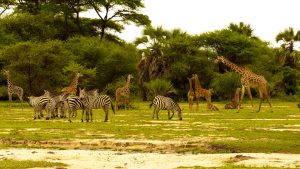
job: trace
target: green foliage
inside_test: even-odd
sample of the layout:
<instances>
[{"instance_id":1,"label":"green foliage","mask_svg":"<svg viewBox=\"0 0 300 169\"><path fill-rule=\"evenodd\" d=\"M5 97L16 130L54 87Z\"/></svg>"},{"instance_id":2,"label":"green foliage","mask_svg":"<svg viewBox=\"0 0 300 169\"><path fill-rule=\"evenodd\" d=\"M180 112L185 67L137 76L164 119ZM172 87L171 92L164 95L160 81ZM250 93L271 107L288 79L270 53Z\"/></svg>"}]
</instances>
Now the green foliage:
<instances>
[{"instance_id":1,"label":"green foliage","mask_svg":"<svg viewBox=\"0 0 300 169\"><path fill-rule=\"evenodd\" d=\"M48 39L53 39L59 34L60 34L58 27L60 25L55 25L55 21L54 16L48 14L32 15L31 15L27 13L20 13L18 14L10 15L2 19L1 20L1 27L4 27L6 33L16 36L23 41L31 40L38 41L44 41Z\"/></svg>"},{"instance_id":2,"label":"green foliage","mask_svg":"<svg viewBox=\"0 0 300 169\"><path fill-rule=\"evenodd\" d=\"M141 0L134 0L136 1L128 0L113 0L109 1L89 1L87 4L93 8L99 17L98 27L100 30L100 35L101 41L107 34L109 37L109 30L111 30L119 32L124 29L123 24L134 23L137 25L149 25L151 22L148 17L149 16L139 13L139 9L143 8L144 6Z\"/></svg>"},{"instance_id":3,"label":"green foliage","mask_svg":"<svg viewBox=\"0 0 300 169\"><path fill-rule=\"evenodd\" d=\"M215 77L212 83L212 84L215 94L219 96L219 98L226 99L231 98L234 96L236 89L236 88L241 87L240 80L240 78L238 74L232 72L228 72L221 75L219 73L216 78Z\"/></svg>"},{"instance_id":4,"label":"green foliage","mask_svg":"<svg viewBox=\"0 0 300 169\"><path fill-rule=\"evenodd\" d=\"M6 69L11 70L13 80L20 86L24 88L26 94L32 94L37 95L42 93L44 89L52 91L60 91L63 85L65 85L64 78L63 69L69 62L71 57L71 53L66 50L63 46L62 42L58 41L51 41L44 43L35 43L31 42L19 43L15 45L12 45L4 49L1 54L1 60L4 60L7 64Z\"/></svg>"},{"instance_id":5,"label":"green foliage","mask_svg":"<svg viewBox=\"0 0 300 169\"><path fill-rule=\"evenodd\" d=\"M297 88L297 80L296 82L297 77L296 70L293 69L289 67L284 67L283 74L284 90L287 95L291 95L289 94L295 95L298 89Z\"/></svg>"},{"instance_id":6,"label":"green foliage","mask_svg":"<svg viewBox=\"0 0 300 169\"><path fill-rule=\"evenodd\" d=\"M148 89L151 96L150 100L154 98L155 96L160 95L165 96L167 95L176 93L176 91L173 86L171 82L171 81L164 79L156 78L158 79L153 80L149 82L145 83L146 88Z\"/></svg>"}]
</instances>

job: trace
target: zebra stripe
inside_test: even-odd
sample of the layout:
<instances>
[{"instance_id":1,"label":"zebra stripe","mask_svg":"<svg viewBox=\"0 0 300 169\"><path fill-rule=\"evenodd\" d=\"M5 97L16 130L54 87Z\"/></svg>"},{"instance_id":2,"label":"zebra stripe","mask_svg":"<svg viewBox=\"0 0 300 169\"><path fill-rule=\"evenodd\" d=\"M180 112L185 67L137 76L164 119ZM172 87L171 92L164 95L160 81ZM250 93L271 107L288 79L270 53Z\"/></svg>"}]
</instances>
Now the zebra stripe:
<instances>
[{"instance_id":1,"label":"zebra stripe","mask_svg":"<svg viewBox=\"0 0 300 169\"><path fill-rule=\"evenodd\" d=\"M83 109L82 115L83 117L85 107L83 103L79 97L74 95L69 95L66 99L66 101L65 101L67 105L69 114L69 122L73 122L71 120L71 114L72 114L76 111L80 109Z\"/></svg>"},{"instance_id":2,"label":"zebra stripe","mask_svg":"<svg viewBox=\"0 0 300 169\"><path fill-rule=\"evenodd\" d=\"M29 98L29 102L32 107L33 107L34 111L34 119L36 119L36 116L39 120L41 115L41 117L43 117L42 110L46 108L45 107L49 100L46 96L43 95L38 97L33 96L27 97Z\"/></svg>"},{"instance_id":3,"label":"zebra stripe","mask_svg":"<svg viewBox=\"0 0 300 169\"><path fill-rule=\"evenodd\" d=\"M182 114L181 109L177 103L171 99L171 98L158 95L158 96L155 97L150 105L150 109L153 104L154 106L154 110L152 118L154 119L154 115L156 114L156 118L159 119L158 116L158 112L161 110L168 110L168 118L171 120L174 114L174 110L176 111L180 120L182 120ZM170 110L172 111L172 115L170 118Z\"/></svg>"},{"instance_id":4,"label":"zebra stripe","mask_svg":"<svg viewBox=\"0 0 300 169\"><path fill-rule=\"evenodd\" d=\"M92 109L96 109L103 108L103 109L105 113L105 120L103 121L107 122L108 120L108 109L110 104L111 106L113 111L115 114L114 107L109 96L105 95L99 95L96 89L91 92L89 91L85 91L85 89L80 89L80 98L85 101L83 101L86 107L87 111L90 115L91 117L91 121L93 120L92 113ZM87 116L88 118L88 115Z\"/></svg>"},{"instance_id":5,"label":"zebra stripe","mask_svg":"<svg viewBox=\"0 0 300 169\"><path fill-rule=\"evenodd\" d=\"M92 105L93 108L96 109L103 108L103 109L105 113L105 118L104 122L107 122L108 120L108 112L109 106L110 104L114 114L115 114L114 106L111 101L110 97L106 95L100 95L94 99Z\"/></svg>"}]
</instances>

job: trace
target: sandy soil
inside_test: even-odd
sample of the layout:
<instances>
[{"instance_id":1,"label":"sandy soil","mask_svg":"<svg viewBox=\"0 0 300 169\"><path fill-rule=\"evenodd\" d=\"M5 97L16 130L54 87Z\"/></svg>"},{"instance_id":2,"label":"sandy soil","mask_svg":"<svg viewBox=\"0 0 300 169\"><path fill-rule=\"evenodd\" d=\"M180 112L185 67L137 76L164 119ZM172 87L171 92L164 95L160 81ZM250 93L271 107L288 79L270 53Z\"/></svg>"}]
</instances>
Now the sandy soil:
<instances>
[{"instance_id":1,"label":"sandy soil","mask_svg":"<svg viewBox=\"0 0 300 169\"><path fill-rule=\"evenodd\" d=\"M229 160L234 162L238 165L255 166L293 167L300 167L300 154L278 154L274 153L270 154L260 153L243 153L213 154L182 154L168 153L164 154L156 153L132 153L121 151L91 150L63 150L41 149L6 149L4 150L0 150L0 159L30 160L44 160L54 162L61 162L67 164L69 169L83 169L118 168L135 169L139 168L148 169L171 169L183 166L187 167L190 166L216 167L224 165L224 162Z\"/></svg>"}]
</instances>

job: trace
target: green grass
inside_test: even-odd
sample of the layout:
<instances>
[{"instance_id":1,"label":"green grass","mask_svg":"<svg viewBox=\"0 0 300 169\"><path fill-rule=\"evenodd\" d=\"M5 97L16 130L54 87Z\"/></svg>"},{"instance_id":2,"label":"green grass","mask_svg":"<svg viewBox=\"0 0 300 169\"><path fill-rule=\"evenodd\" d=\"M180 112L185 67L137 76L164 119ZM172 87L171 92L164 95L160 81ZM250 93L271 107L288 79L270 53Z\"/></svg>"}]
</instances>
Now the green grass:
<instances>
[{"instance_id":1,"label":"green grass","mask_svg":"<svg viewBox=\"0 0 300 169\"><path fill-rule=\"evenodd\" d=\"M22 160L13 160L3 159L5 160L0 160L0 168L3 169L22 169L38 167L44 168L49 167L54 167L58 168L58 167L62 169L66 166L67 166L66 164L55 162L40 161Z\"/></svg>"},{"instance_id":2,"label":"green grass","mask_svg":"<svg viewBox=\"0 0 300 169\"><path fill-rule=\"evenodd\" d=\"M47 120L43 119L33 120L33 109L26 104L25 108L22 110L19 103L14 103L10 111L6 102L0 102L0 112L1 116L0 125L0 137L2 141L1 148L10 147L40 147L34 144L35 141L56 140L99 139L121 139L144 140L179 140L191 146L176 147L176 152L183 153L187 152L200 153L251 152L276 153L300 153L300 113L296 102L284 102L277 100L272 100L273 108L274 112L270 114L268 104L264 102L260 113L252 113L247 100L244 105L240 113L236 113L236 110L224 110L225 103L221 102L213 103L221 110L214 112L206 112L204 101L202 101L200 107L201 111L189 113L188 107L188 103L178 103L183 109L183 120L180 122L175 114L172 120L167 120L167 111L160 111L159 116L160 120L152 119L153 108L149 110L149 102L133 102L135 110L119 110L114 116L110 109L109 122L105 123L103 110L94 110L94 122L80 122L81 111L78 111L78 117L72 119L73 123L69 123L66 119L61 119ZM13 141L24 141L24 144L11 144ZM59 145L53 145L52 148L69 148ZM259 101L255 100L254 105L256 109ZM28 142L32 144L25 144Z\"/></svg>"}]
</instances>

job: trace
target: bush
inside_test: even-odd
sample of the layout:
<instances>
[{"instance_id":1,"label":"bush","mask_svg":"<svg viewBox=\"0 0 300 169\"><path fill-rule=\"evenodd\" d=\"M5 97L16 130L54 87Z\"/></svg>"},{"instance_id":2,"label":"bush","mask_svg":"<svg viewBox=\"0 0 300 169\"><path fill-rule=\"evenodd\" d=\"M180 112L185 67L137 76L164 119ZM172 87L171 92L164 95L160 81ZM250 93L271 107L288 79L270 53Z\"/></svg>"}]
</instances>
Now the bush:
<instances>
[{"instance_id":1,"label":"bush","mask_svg":"<svg viewBox=\"0 0 300 169\"><path fill-rule=\"evenodd\" d=\"M145 83L145 85L148 90L151 97L147 99L153 99L155 96L160 95L166 96L167 95L171 94L176 93L176 91L173 86L171 82L165 79L160 79L158 78L149 82Z\"/></svg>"},{"instance_id":2,"label":"bush","mask_svg":"<svg viewBox=\"0 0 300 169\"><path fill-rule=\"evenodd\" d=\"M237 88L241 86L240 79L239 75L233 72L229 72L222 74L218 74L216 78L213 79L212 86L214 90L215 94L215 95L219 96L220 99L226 99L231 98L234 94Z\"/></svg>"}]
</instances>

